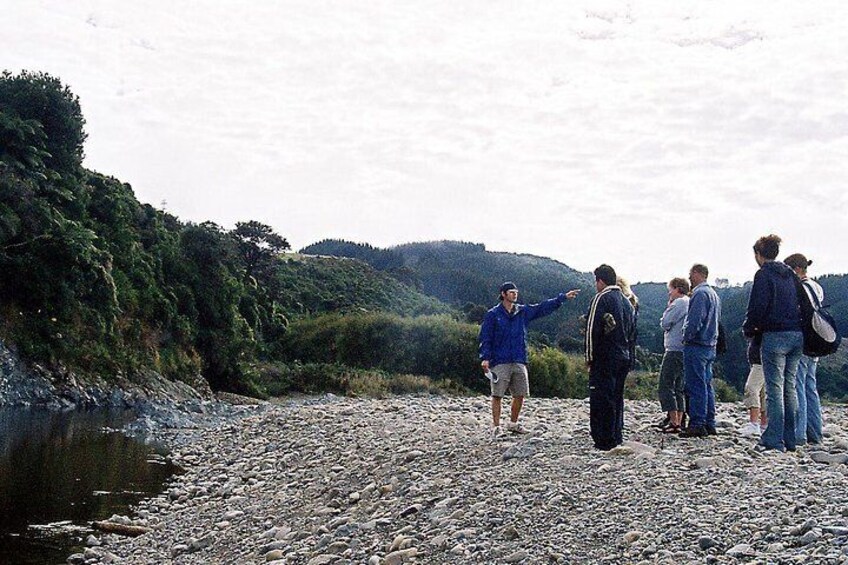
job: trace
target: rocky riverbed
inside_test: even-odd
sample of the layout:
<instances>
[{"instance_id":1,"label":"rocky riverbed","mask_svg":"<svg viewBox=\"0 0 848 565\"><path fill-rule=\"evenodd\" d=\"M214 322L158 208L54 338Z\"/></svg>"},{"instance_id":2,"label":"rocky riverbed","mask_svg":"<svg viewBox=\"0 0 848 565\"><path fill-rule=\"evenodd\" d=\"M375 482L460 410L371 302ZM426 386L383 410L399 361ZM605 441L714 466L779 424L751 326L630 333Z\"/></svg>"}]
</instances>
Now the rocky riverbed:
<instances>
[{"instance_id":1,"label":"rocky riverbed","mask_svg":"<svg viewBox=\"0 0 848 565\"><path fill-rule=\"evenodd\" d=\"M825 445L789 454L754 452L754 442L735 433L746 417L740 404L719 405L719 436L689 440L663 435L651 428L660 415L654 402L627 402L625 445L607 454L592 450L588 435L588 404L578 400L529 399L523 420L532 433L493 441L488 437L489 399L405 396L376 401L328 396L245 409L245 415L190 429L158 429L153 432L172 445L172 458L185 470L161 496L141 503L131 517L114 519L152 530L134 539L111 534L89 539L90 548L68 560L81 563L260 563L339 564L458 563L848 563L848 424L844 407L827 407Z\"/></svg>"}]
</instances>

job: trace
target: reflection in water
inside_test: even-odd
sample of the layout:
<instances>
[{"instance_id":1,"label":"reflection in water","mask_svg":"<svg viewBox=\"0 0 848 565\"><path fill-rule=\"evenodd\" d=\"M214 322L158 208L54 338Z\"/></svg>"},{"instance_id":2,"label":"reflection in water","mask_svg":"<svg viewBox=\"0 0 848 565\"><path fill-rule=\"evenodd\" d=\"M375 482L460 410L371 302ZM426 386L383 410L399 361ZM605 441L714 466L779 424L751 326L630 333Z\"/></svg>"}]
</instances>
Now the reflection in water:
<instances>
[{"instance_id":1,"label":"reflection in water","mask_svg":"<svg viewBox=\"0 0 848 565\"><path fill-rule=\"evenodd\" d=\"M118 428L131 418L131 414L104 411L62 414L43 410L0 408L0 563L62 563L88 533L87 526L90 521L107 518L113 514L126 512L128 506L149 495L161 492L164 481L178 469L154 454L153 448L117 432L103 432L105 426Z\"/></svg>"}]
</instances>

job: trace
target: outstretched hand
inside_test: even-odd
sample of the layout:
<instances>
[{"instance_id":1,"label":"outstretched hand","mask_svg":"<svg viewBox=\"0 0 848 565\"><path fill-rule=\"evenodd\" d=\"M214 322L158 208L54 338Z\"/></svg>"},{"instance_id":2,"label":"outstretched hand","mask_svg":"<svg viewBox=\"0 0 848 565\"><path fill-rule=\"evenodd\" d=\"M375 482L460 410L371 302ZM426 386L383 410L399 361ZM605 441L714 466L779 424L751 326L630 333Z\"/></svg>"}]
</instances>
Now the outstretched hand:
<instances>
[{"instance_id":1,"label":"outstretched hand","mask_svg":"<svg viewBox=\"0 0 848 565\"><path fill-rule=\"evenodd\" d=\"M580 289L573 289L565 293L565 297L568 299L572 299L576 297L576 296L580 291Z\"/></svg>"}]
</instances>

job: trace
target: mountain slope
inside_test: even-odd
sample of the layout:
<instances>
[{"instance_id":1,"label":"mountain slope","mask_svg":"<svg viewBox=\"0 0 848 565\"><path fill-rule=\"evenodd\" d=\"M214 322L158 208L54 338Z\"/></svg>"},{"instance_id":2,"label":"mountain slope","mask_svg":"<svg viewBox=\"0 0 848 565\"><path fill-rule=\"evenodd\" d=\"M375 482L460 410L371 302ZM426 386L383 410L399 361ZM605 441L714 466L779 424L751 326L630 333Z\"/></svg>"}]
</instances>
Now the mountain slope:
<instances>
[{"instance_id":1,"label":"mountain slope","mask_svg":"<svg viewBox=\"0 0 848 565\"><path fill-rule=\"evenodd\" d=\"M412 315L446 313L453 311L451 307L435 298L428 296L359 260L334 257L319 257L300 254L285 254L275 269L278 287L276 296L291 317L302 317L331 311L343 313L349 312L382 311L403 315Z\"/></svg>"},{"instance_id":2,"label":"mountain slope","mask_svg":"<svg viewBox=\"0 0 848 565\"><path fill-rule=\"evenodd\" d=\"M467 312L476 312L477 318L470 316L470 321L478 321L481 312L497 303L499 285L506 280L514 281L520 289L520 301L528 303L535 303L555 296L559 293L574 288L583 290L576 300L568 301L558 312L534 322L531 327L533 337L542 343L555 344L574 350L581 345L579 316L585 312L594 291L592 275L579 272L555 260L531 255L487 251L483 244L449 241L412 243L381 250L368 245L336 240L325 240L300 250L301 252L361 258L375 265L389 263L393 265L387 272L402 273L403 279L419 288L426 294L462 308ZM402 260L402 267L398 267L396 261L398 255Z\"/></svg>"}]
</instances>

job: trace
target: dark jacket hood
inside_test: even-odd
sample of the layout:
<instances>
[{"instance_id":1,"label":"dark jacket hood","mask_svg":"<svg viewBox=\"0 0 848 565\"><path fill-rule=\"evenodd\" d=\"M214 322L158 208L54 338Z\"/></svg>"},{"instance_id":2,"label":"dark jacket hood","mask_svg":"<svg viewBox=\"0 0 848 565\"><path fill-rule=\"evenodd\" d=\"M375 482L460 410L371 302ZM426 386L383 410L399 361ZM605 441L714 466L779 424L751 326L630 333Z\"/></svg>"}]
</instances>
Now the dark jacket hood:
<instances>
[{"instance_id":1,"label":"dark jacket hood","mask_svg":"<svg viewBox=\"0 0 848 565\"><path fill-rule=\"evenodd\" d=\"M767 271L771 274L782 278L795 277L796 275L794 271L789 266L782 262L778 261L769 261L762 266L761 268Z\"/></svg>"},{"instance_id":2,"label":"dark jacket hood","mask_svg":"<svg viewBox=\"0 0 848 565\"><path fill-rule=\"evenodd\" d=\"M797 293L800 282L792 269L784 263L777 261L765 262L755 275L743 328L745 335L750 336L770 332L801 331L802 327Z\"/></svg>"}]
</instances>

